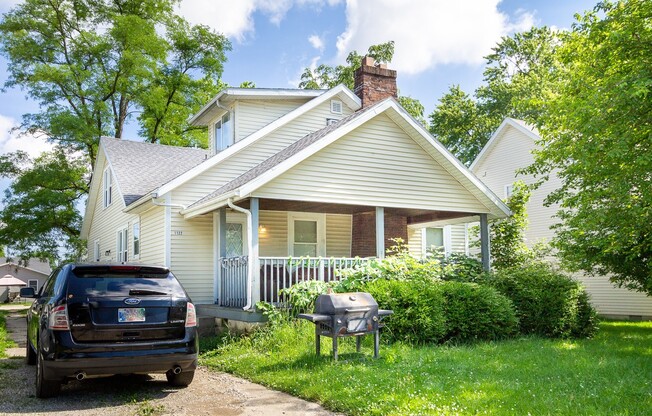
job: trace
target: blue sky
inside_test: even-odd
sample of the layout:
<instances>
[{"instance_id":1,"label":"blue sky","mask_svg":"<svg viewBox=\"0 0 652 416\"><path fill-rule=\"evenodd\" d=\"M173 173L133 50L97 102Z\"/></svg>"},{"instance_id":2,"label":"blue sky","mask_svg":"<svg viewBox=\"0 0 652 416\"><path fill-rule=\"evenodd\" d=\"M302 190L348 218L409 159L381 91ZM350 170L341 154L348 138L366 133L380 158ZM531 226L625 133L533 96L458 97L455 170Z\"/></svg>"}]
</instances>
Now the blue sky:
<instances>
[{"instance_id":1,"label":"blue sky","mask_svg":"<svg viewBox=\"0 0 652 416\"><path fill-rule=\"evenodd\" d=\"M482 81L483 58L501 37L534 26L545 25L568 29L574 20L573 14L593 8L597 0L531 0L527 1L505 0L340 0L183 0L178 11L192 22L206 24L228 36L234 48L228 53L223 78L228 84L237 86L243 81L254 81L258 87L296 87L304 68L324 63L332 65L342 63L351 50L365 51L369 45L392 40L396 42L395 58L389 68L398 70L398 85L400 93L421 100L428 114L435 108L437 101L450 85L459 84L470 94ZM22 148L36 154L49 146L37 138L27 137L19 138L8 130L19 122L22 114L39 109L37 103L26 99L23 91L12 89L0 94L0 154ZM21 0L0 0L0 13L6 12ZM0 84L7 79L7 62L3 57L0 61ZM137 140L136 127L127 129L127 138Z\"/></svg>"}]
</instances>

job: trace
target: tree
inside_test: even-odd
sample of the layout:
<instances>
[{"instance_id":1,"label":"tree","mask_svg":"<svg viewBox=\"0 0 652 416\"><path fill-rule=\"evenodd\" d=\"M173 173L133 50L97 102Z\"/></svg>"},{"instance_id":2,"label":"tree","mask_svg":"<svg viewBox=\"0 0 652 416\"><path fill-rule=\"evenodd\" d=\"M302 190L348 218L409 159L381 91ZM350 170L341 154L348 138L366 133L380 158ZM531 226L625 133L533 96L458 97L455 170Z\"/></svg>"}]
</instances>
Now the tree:
<instances>
[{"instance_id":1,"label":"tree","mask_svg":"<svg viewBox=\"0 0 652 416\"><path fill-rule=\"evenodd\" d=\"M559 35L548 28L541 27L503 38L493 49L492 53L486 57L486 67L483 73L485 84L478 88L472 97L461 90L459 86L452 86L429 116L431 133L437 136L465 165L470 165L505 117L511 117L524 120L532 124L536 121L546 99L545 94L549 85L555 82L555 51L559 44Z\"/></svg>"},{"instance_id":2,"label":"tree","mask_svg":"<svg viewBox=\"0 0 652 416\"><path fill-rule=\"evenodd\" d=\"M86 193L90 179L88 168L93 168L100 136L122 137L126 123L136 117L142 135L147 141L165 144L206 146L206 134L187 124L188 117L223 86L219 81L226 52L231 47L227 39L203 26L192 26L172 12L177 0L142 1L138 0L26 0L4 15L0 23L0 52L9 59L7 87L20 87L41 106L39 112L23 116L22 128L27 132L44 135L58 146L58 150L35 160L33 168L27 168L25 156L18 153L2 157L0 175L15 180L5 200L6 207L2 214L4 223L0 236L0 243L19 248L23 252L43 253L52 250L53 236L64 236L70 247L78 246L73 237L80 226L78 219L72 215L41 216L37 227L20 219L38 202L58 213L71 213L79 199ZM44 178L42 173L64 154L74 159L48 172L58 178ZM20 185L34 180L44 189L31 190ZM78 171L78 164L85 166L82 175ZM50 191L48 204L42 197Z\"/></svg>"},{"instance_id":3,"label":"tree","mask_svg":"<svg viewBox=\"0 0 652 416\"><path fill-rule=\"evenodd\" d=\"M559 217L561 221L554 242L565 265L572 270L582 270L590 274L608 275L616 284L652 295L652 99L652 25L652 2L644 0L624 0L616 2L600 2L592 12L579 17L571 33L567 35L559 52L561 66L556 74L560 80L559 85L549 92L539 127L543 137L542 148L529 172L544 176L556 171L562 182L561 188L547 197L547 203L560 203Z\"/></svg>"}]
</instances>

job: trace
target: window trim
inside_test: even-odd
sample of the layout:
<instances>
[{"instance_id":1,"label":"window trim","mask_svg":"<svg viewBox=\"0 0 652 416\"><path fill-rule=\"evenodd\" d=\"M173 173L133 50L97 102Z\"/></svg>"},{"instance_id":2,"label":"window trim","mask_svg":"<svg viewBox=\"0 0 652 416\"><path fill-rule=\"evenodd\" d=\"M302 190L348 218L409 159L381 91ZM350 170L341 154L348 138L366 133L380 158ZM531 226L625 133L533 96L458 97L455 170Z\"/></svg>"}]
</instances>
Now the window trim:
<instances>
[{"instance_id":1,"label":"window trim","mask_svg":"<svg viewBox=\"0 0 652 416\"><path fill-rule=\"evenodd\" d=\"M94 254L93 258L95 262L99 262L101 259L100 241L99 239L95 239L93 243L93 254Z\"/></svg>"},{"instance_id":2,"label":"window trim","mask_svg":"<svg viewBox=\"0 0 652 416\"><path fill-rule=\"evenodd\" d=\"M504 196L505 200L506 200L512 196L513 192L513 184L506 184L508 185L504 185Z\"/></svg>"},{"instance_id":3,"label":"window trim","mask_svg":"<svg viewBox=\"0 0 652 416\"><path fill-rule=\"evenodd\" d=\"M330 101L330 112L334 114L342 114L343 112L343 105L342 101L334 99ZM338 109L339 106L339 111Z\"/></svg>"},{"instance_id":4,"label":"window trim","mask_svg":"<svg viewBox=\"0 0 652 416\"><path fill-rule=\"evenodd\" d=\"M131 237L132 259L136 260L140 259L140 255L142 248L142 241L140 225L140 220L136 220L131 225L131 231L132 229ZM138 234L137 238L138 246L138 250L136 250L136 227L138 227Z\"/></svg>"},{"instance_id":5,"label":"window trim","mask_svg":"<svg viewBox=\"0 0 652 416\"><path fill-rule=\"evenodd\" d=\"M32 284L32 282L35 282L34 292L37 293L39 288L39 280L37 279L28 279L27 286L28 287L33 287Z\"/></svg>"},{"instance_id":6,"label":"window trim","mask_svg":"<svg viewBox=\"0 0 652 416\"><path fill-rule=\"evenodd\" d=\"M112 203L112 189L113 187L111 169L108 167L103 170L103 208L108 208Z\"/></svg>"},{"instance_id":7,"label":"window trim","mask_svg":"<svg viewBox=\"0 0 652 416\"><path fill-rule=\"evenodd\" d=\"M325 228L326 224L325 218L325 214L319 213L293 212L288 212L288 256L294 256L294 223L296 220L305 221L315 221L317 225L316 257L326 257L326 232Z\"/></svg>"},{"instance_id":8,"label":"window trim","mask_svg":"<svg viewBox=\"0 0 652 416\"><path fill-rule=\"evenodd\" d=\"M235 113L232 109L224 113L216 120L212 124L213 135L212 139L213 143L213 147L215 154L225 150L235 144ZM219 122L220 126L220 132L222 132L222 127L224 124L224 117L228 116L229 118L228 122L232 123L231 124L231 132L230 143L223 148L219 148L222 142L222 134L220 133L219 141L217 135L218 128L217 130L216 126Z\"/></svg>"},{"instance_id":9,"label":"window trim","mask_svg":"<svg viewBox=\"0 0 652 416\"><path fill-rule=\"evenodd\" d=\"M426 256L428 247L426 245L426 230L429 228L435 228L442 229L442 238L443 242L444 254L447 258L452 252L452 229L451 225L446 225L439 227L425 227L421 229L421 248L422 256L425 257Z\"/></svg>"},{"instance_id":10,"label":"window trim","mask_svg":"<svg viewBox=\"0 0 652 416\"><path fill-rule=\"evenodd\" d=\"M129 249L128 251L129 243L129 235L128 231L130 226L126 225L125 226L118 228L116 234L116 263L127 263L129 258Z\"/></svg>"}]
</instances>

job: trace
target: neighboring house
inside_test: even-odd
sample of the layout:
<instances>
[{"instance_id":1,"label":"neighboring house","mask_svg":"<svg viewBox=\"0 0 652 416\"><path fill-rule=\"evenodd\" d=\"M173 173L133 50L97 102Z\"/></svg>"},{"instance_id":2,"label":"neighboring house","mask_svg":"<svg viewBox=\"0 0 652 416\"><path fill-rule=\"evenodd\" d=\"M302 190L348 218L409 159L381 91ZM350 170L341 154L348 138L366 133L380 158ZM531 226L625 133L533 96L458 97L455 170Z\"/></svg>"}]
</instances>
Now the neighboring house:
<instances>
[{"instance_id":1,"label":"neighboring house","mask_svg":"<svg viewBox=\"0 0 652 416\"><path fill-rule=\"evenodd\" d=\"M153 263L170 266L196 303L204 305L202 314L234 318L236 308L250 310L258 300L276 302L278 290L302 279L332 279L335 270L375 256L382 257L394 237L404 238L414 250L422 250L423 244L410 237L430 235L430 239L450 240L443 231L422 232L416 230L433 221L474 220L486 224L488 219L506 217L510 210L397 103L396 73L366 57L356 75L356 93L341 85L329 90L262 89L229 88L220 93L191 119L192 125L207 126L211 144L208 151L102 138L95 167L81 233L88 243L88 261ZM249 320L242 312L235 319ZM486 242L487 226L482 232Z\"/></svg>"},{"instance_id":2,"label":"neighboring house","mask_svg":"<svg viewBox=\"0 0 652 416\"><path fill-rule=\"evenodd\" d=\"M16 262L10 258L0 257L0 278L9 275L14 277L24 282L25 286L34 288L37 292L49 275L51 271L49 263L33 258L23 264ZM0 287L0 302L6 301L10 289L5 287ZM18 289L11 287L12 293Z\"/></svg>"},{"instance_id":3,"label":"neighboring house","mask_svg":"<svg viewBox=\"0 0 652 416\"><path fill-rule=\"evenodd\" d=\"M502 198L506 198L510 195L513 183L517 180L523 180L526 184L534 183L534 177L526 175L517 175L516 171L533 163L534 159L532 152L536 147L536 143L540 138L536 130L519 120L506 118L482 150L470 168L494 193ZM601 315L609 317L652 319L652 298L641 293L615 287L605 276L589 277L579 273L573 276L583 283L591 297L593 303ZM549 193L561 186L560 178L551 174L550 179L532 193L527 209L529 224L525 234L529 246L539 241L550 242L555 232L549 228L557 221L554 217L558 206L544 207L544 200Z\"/></svg>"}]
</instances>

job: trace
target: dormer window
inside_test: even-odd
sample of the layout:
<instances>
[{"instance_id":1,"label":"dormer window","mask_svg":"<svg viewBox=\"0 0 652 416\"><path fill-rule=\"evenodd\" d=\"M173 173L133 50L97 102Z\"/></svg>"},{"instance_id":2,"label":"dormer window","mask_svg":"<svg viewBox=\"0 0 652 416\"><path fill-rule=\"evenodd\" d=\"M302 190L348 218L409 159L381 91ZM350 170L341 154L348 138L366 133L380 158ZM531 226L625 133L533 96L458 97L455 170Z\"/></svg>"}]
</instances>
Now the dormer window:
<instances>
[{"instance_id":1,"label":"dormer window","mask_svg":"<svg viewBox=\"0 0 652 416\"><path fill-rule=\"evenodd\" d=\"M226 112L214 125L214 147L216 153L225 149L232 145L234 142L234 132L232 116L231 112Z\"/></svg>"},{"instance_id":2,"label":"dormer window","mask_svg":"<svg viewBox=\"0 0 652 416\"><path fill-rule=\"evenodd\" d=\"M336 114L342 114L342 102L337 100L331 100L330 104L331 112L331 113Z\"/></svg>"}]
</instances>

